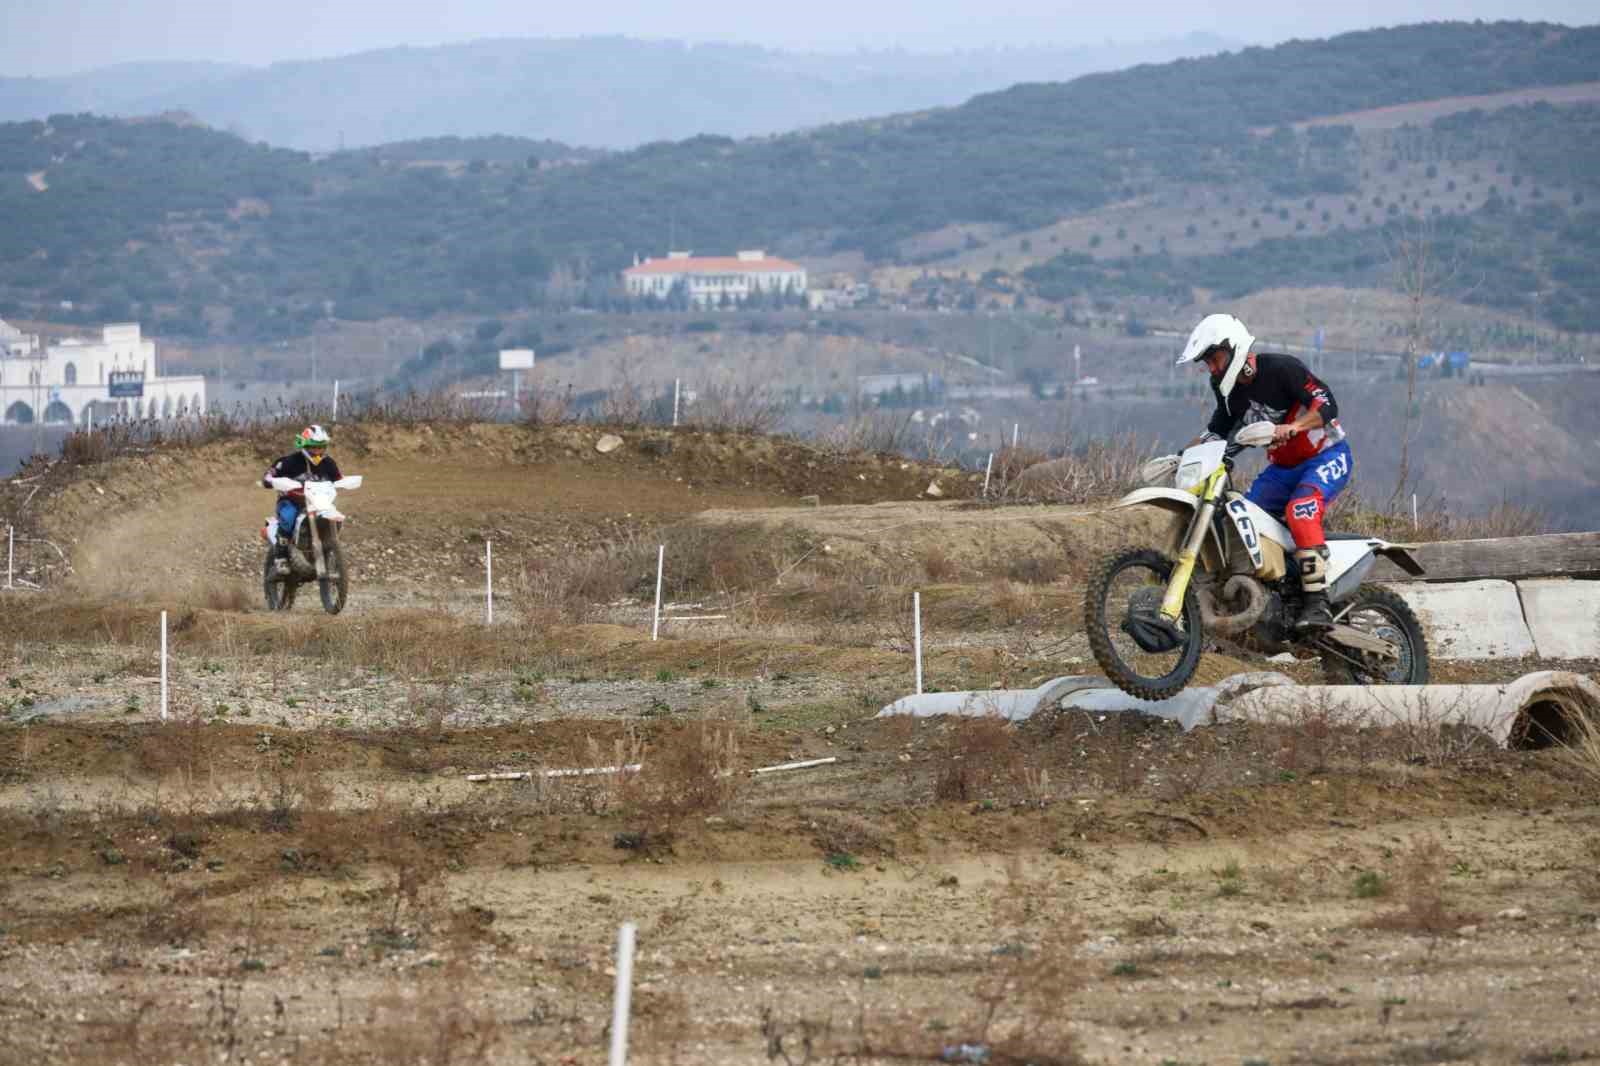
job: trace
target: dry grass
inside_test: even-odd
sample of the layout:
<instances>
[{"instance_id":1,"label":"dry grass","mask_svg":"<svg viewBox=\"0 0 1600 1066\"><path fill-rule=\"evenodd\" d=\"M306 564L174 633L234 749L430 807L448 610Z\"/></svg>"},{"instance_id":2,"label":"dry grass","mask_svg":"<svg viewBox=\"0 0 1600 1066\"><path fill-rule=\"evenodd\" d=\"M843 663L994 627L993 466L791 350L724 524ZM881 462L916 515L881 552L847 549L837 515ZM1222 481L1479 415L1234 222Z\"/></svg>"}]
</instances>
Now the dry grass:
<instances>
[{"instance_id":1,"label":"dry grass","mask_svg":"<svg viewBox=\"0 0 1600 1066\"><path fill-rule=\"evenodd\" d=\"M1584 713L1567 714L1566 737L1562 747L1563 754L1567 762L1580 773L1600 785L1600 707Z\"/></svg>"},{"instance_id":2,"label":"dry grass","mask_svg":"<svg viewBox=\"0 0 1600 1066\"><path fill-rule=\"evenodd\" d=\"M1328 525L1330 530L1357 532L1399 542L1424 542L1525 536L1548 532L1551 526L1550 516L1541 509L1504 501L1477 515L1453 514L1444 501L1431 498L1419 500L1415 525L1409 500L1376 501L1350 491L1337 499L1329 510Z\"/></svg>"},{"instance_id":3,"label":"dry grass","mask_svg":"<svg viewBox=\"0 0 1600 1066\"><path fill-rule=\"evenodd\" d=\"M1472 921L1472 916L1449 908L1445 898L1447 855L1437 841L1428 839L1414 842L1403 857L1400 871L1395 879L1401 906L1374 917L1367 923L1370 927L1390 931L1439 935L1453 930Z\"/></svg>"},{"instance_id":4,"label":"dry grass","mask_svg":"<svg viewBox=\"0 0 1600 1066\"><path fill-rule=\"evenodd\" d=\"M996 713L974 717L956 717L949 722L934 752L936 767L933 795L940 800L978 803L992 806L1045 802L1051 797L1049 776L1019 739L1014 726Z\"/></svg>"},{"instance_id":5,"label":"dry grass","mask_svg":"<svg viewBox=\"0 0 1600 1066\"><path fill-rule=\"evenodd\" d=\"M1007 449L996 457L1002 479L999 492L1007 502L1024 503L1042 502L1076 504L1097 502L1113 499L1137 485L1140 467L1151 455L1149 447L1141 444L1130 433L1119 436L1096 440L1053 454L1027 449Z\"/></svg>"},{"instance_id":6,"label":"dry grass","mask_svg":"<svg viewBox=\"0 0 1600 1066\"><path fill-rule=\"evenodd\" d=\"M680 417L680 423L707 430L766 435L776 431L783 418L787 406L764 385L739 385L728 383L715 383L699 389L694 404L687 410L687 417Z\"/></svg>"}]
</instances>

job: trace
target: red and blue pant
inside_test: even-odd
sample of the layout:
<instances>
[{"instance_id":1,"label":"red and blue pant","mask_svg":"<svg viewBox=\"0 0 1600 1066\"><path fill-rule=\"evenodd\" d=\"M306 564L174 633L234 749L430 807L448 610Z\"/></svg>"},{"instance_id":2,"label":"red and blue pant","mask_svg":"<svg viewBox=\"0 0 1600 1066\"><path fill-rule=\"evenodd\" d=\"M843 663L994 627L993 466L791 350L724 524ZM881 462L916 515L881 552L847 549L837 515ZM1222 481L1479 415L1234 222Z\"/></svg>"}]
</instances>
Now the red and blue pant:
<instances>
[{"instance_id":1,"label":"red and blue pant","mask_svg":"<svg viewBox=\"0 0 1600 1066\"><path fill-rule=\"evenodd\" d=\"M1294 467L1270 464L1259 474L1245 497L1269 513L1282 516L1299 549L1319 547L1325 543L1323 521L1327 508L1346 486L1352 472L1353 462L1348 443L1341 441Z\"/></svg>"}]
</instances>

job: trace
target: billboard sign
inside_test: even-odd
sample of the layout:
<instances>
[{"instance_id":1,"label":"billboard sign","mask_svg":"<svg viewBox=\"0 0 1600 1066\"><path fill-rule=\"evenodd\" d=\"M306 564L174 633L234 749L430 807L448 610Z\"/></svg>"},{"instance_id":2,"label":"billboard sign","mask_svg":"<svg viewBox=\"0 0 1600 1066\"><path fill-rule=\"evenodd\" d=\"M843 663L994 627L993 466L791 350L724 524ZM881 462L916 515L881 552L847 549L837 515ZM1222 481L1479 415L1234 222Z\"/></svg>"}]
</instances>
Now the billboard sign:
<instances>
[{"instance_id":1,"label":"billboard sign","mask_svg":"<svg viewBox=\"0 0 1600 1066\"><path fill-rule=\"evenodd\" d=\"M108 374L108 393L111 398L142 398L144 394L144 374L142 370L136 371L113 371Z\"/></svg>"},{"instance_id":2,"label":"billboard sign","mask_svg":"<svg viewBox=\"0 0 1600 1066\"><path fill-rule=\"evenodd\" d=\"M499 352L501 370L531 370L534 366L535 353L533 349L504 349Z\"/></svg>"}]
</instances>

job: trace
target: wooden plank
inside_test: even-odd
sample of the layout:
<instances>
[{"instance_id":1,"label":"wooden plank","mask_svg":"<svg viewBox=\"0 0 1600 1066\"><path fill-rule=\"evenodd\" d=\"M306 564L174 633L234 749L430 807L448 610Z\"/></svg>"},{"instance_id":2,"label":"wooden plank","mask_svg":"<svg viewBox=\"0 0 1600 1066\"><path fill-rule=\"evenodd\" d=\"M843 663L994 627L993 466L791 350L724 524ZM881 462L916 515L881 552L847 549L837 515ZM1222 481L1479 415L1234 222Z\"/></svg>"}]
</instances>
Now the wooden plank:
<instances>
[{"instance_id":1,"label":"wooden plank","mask_svg":"<svg viewBox=\"0 0 1600 1066\"><path fill-rule=\"evenodd\" d=\"M1381 557L1368 580L1386 582L1427 581L1453 581L1492 578L1510 579L1564 576L1600 576L1600 531L1519 537L1425 543L1411 551L1426 572L1421 577L1413 577L1388 560Z\"/></svg>"}]
</instances>

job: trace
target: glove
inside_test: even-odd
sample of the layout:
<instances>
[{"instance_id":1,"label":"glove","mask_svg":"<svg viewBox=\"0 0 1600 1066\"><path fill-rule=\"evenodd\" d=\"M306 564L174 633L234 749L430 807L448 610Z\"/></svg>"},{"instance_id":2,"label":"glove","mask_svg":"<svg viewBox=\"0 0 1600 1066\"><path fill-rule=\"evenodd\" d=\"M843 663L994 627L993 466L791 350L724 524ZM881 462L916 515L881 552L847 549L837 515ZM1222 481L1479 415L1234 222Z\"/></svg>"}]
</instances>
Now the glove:
<instances>
[{"instance_id":1,"label":"glove","mask_svg":"<svg viewBox=\"0 0 1600 1066\"><path fill-rule=\"evenodd\" d=\"M293 479L281 477L275 477L268 480L272 488L280 492L286 493L299 490L302 486L299 482Z\"/></svg>"}]
</instances>

